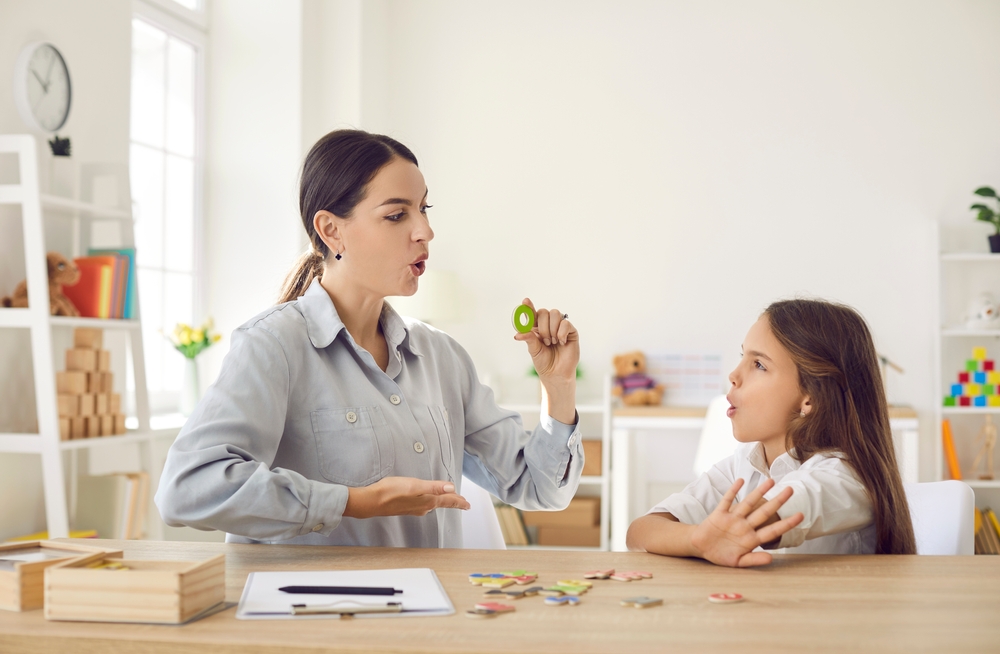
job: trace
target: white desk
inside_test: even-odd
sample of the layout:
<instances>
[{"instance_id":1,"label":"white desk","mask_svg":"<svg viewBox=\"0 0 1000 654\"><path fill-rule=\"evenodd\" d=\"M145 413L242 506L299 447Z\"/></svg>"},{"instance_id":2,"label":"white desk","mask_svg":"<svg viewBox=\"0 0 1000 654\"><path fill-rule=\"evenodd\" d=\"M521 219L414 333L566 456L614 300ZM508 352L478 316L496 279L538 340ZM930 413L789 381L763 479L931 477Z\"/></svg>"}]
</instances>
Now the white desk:
<instances>
[{"instance_id":1,"label":"white desk","mask_svg":"<svg viewBox=\"0 0 1000 654\"><path fill-rule=\"evenodd\" d=\"M611 551L626 551L625 536L632 517L631 485L633 476L631 472L631 438L634 433L642 431L659 431L700 430L704 424L706 408L702 407L623 407L613 411L611 421ZM918 423L916 411L908 407L890 407L890 425L895 437L901 474L904 482L916 482L918 474L919 450Z\"/></svg>"}]
</instances>

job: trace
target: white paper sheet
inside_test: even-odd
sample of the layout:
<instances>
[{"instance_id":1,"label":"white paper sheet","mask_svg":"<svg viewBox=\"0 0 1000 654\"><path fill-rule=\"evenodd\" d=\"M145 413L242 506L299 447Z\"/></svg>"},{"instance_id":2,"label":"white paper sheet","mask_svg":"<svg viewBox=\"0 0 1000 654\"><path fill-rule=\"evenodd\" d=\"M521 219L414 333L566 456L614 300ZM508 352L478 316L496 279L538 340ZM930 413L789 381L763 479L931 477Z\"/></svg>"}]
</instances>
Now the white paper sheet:
<instances>
[{"instance_id":1,"label":"white paper sheet","mask_svg":"<svg viewBox=\"0 0 1000 654\"><path fill-rule=\"evenodd\" d=\"M324 605L347 601L363 604L384 604L388 602L402 602L402 611L398 613L382 613L358 614L355 618L380 617L451 615L456 611L433 570L428 568L409 568L404 569L321 571L276 572L253 572L249 576L236 613L237 619L280 619L339 618L337 614L295 616L291 614L291 604ZM292 585L393 587L404 592L393 596L328 595L291 594L280 591L280 587Z\"/></svg>"}]
</instances>

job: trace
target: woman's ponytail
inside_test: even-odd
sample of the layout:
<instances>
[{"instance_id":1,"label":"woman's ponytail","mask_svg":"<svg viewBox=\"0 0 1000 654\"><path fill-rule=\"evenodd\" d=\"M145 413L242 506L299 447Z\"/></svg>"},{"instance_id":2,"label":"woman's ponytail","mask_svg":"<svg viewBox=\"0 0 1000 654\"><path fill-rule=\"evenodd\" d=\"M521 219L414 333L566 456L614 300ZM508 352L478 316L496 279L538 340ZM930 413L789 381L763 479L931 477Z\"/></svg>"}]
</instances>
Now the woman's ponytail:
<instances>
[{"instance_id":1,"label":"woman's ponytail","mask_svg":"<svg viewBox=\"0 0 1000 654\"><path fill-rule=\"evenodd\" d=\"M311 246L311 250L300 257L282 285L279 304L295 300L303 295L315 278L322 276L329 249L315 231L314 219L318 211L327 211L342 219L349 219L358 203L365 197L368 185L381 168L397 157L417 165L417 160L408 148L392 138L359 130L336 130L322 137L311 149L304 161L300 182L300 215Z\"/></svg>"}]
</instances>

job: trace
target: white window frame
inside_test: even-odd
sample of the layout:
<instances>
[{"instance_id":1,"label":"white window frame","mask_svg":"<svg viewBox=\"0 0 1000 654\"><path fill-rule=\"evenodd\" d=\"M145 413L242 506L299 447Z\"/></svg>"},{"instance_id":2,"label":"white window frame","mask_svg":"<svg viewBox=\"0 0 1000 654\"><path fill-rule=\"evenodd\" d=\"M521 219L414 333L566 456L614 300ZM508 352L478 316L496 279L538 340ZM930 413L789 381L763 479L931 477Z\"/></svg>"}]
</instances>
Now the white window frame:
<instances>
[{"instance_id":1,"label":"white window frame","mask_svg":"<svg viewBox=\"0 0 1000 654\"><path fill-rule=\"evenodd\" d=\"M193 11L171 0L132 0L132 17L140 19L164 31L169 35L190 43L195 49L195 78L194 101L195 106L194 167L195 171L192 246L192 302L193 322L200 323L205 317L204 276L207 269L205 263L204 193L205 179L205 141L207 77L208 25L206 3L210 0L199 0L199 10ZM178 404L178 393L162 391L158 393L149 393L151 413L157 415L176 413Z\"/></svg>"}]
</instances>

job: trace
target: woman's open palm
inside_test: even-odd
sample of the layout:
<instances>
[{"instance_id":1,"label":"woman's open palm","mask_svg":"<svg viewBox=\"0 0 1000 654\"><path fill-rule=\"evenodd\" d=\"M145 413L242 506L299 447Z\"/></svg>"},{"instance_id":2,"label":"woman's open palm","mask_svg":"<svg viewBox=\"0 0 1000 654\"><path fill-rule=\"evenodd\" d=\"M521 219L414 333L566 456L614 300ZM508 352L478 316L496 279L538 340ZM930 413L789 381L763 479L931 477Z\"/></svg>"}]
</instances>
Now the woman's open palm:
<instances>
[{"instance_id":1,"label":"woman's open palm","mask_svg":"<svg viewBox=\"0 0 1000 654\"><path fill-rule=\"evenodd\" d=\"M772 560L772 554L765 552L754 552L757 547L776 539L799 524L804 519L801 513L766 525L793 493L793 489L789 487L784 489L776 496L755 509L765 493L775 485L772 478L762 483L741 502L733 506L737 493L744 483L744 479L738 479L725 494L717 507L694 531L691 537L692 544L700 551L703 558L719 565L734 567L746 567L769 564Z\"/></svg>"}]
</instances>

